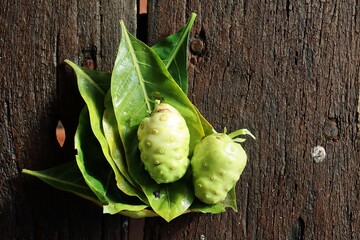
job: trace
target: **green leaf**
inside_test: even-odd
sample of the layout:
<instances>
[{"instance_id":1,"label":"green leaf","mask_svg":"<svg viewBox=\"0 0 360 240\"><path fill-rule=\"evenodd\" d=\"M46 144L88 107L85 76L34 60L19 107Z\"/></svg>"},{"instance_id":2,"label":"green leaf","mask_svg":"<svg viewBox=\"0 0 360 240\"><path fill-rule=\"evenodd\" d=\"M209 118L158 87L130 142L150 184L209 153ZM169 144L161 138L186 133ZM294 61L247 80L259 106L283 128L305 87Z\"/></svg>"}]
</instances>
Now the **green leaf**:
<instances>
[{"instance_id":1,"label":"green leaf","mask_svg":"<svg viewBox=\"0 0 360 240\"><path fill-rule=\"evenodd\" d=\"M143 204L135 205L131 203L123 203L117 202L115 203L111 202L108 204L103 206L103 213L114 214L125 214L129 215L131 214L135 216L139 215L138 211L143 213L141 214L145 217L150 217L154 215L154 214L148 211L144 211L148 206Z\"/></svg>"},{"instance_id":2,"label":"green leaf","mask_svg":"<svg viewBox=\"0 0 360 240\"><path fill-rule=\"evenodd\" d=\"M124 154L122 150L122 144L117 128L117 124L114 112L110 92L111 73L94 70L90 70L85 68L81 68L90 78L94 83L89 82L93 85L97 85L96 89L102 88L103 92L107 93L104 100L104 106L98 102L95 107L104 111L102 119L102 127L104 128L99 130L104 133L102 135L99 131L95 131L97 132L99 141L104 141L103 136L105 137L107 142L111 157L108 156L109 162L113 161L120 172L132 185L138 187L138 185L129 176L126 165L123 158L125 158ZM89 95L90 99L94 96L85 89L81 88L80 91L83 90L83 95ZM78 78L78 81L81 81L85 86L87 83L87 79L82 78ZM90 112L90 116L92 115L96 118L100 119L100 116L96 116L96 113ZM121 175L117 177L119 178L118 184L123 184ZM102 142L103 148L106 155L106 144ZM138 192L142 199L146 199L143 194ZM89 105L93 105L93 101L88 101L87 104ZM96 123L95 128L99 129L99 125ZM102 99L103 95L98 99ZM115 169L115 173L117 172Z\"/></svg>"},{"instance_id":3,"label":"green leaf","mask_svg":"<svg viewBox=\"0 0 360 240\"><path fill-rule=\"evenodd\" d=\"M122 31L122 37L112 76L111 85L111 92L115 114L117 119L119 132L124 146L127 160L129 164L129 172L131 176L142 188L148 199L153 210L168 221L183 213L190 205L193 199L193 191L191 185L184 184L180 182L176 182L177 188L166 184L162 185L156 184L145 170L141 162L138 148L137 129L142 119L148 115L152 108L148 97L155 93L159 93L164 99L164 101L175 107L182 115L185 119L189 128L191 136L190 147L190 152L205 134L196 110L191 103L185 94L172 78L166 69L160 58L146 45L138 40L129 33L121 21ZM154 193L158 193L161 198L155 197ZM182 200L179 196L185 197Z\"/></svg>"},{"instance_id":4,"label":"green leaf","mask_svg":"<svg viewBox=\"0 0 360 240\"><path fill-rule=\"evenodd\" d=\"M189 209L190 212L196 212L207 213L216 214L221 213L226 211L226 209L224 205L220 204L206 204L196 199L193 203Z\"/></svg>"},{"instance_id":5,"label":"green leaf","mask_svg":"<svg viewBox=\"0 0 360 240\"><path fill-rule=\"evenodd\" d=\"M182 214L190 207L194 199L194 194L192 188L190 188L188 182L183 179L173 183L165 184L158 185L156 186L152 184L147 186L144 190L149 199L151 206L157 214L158 214L168 222Z\"/></svg>"},{"instance_id":6,"label":"green leaf","mask_svg":"<svg viewBox=\"0 0 360 240\"><path fill-rule=\"evenodd\" d=\"M65 191L70 192L85 199L89 200L95 203L100 206L102 206L103 202L100 202L85 182L81 172L79 170L76 161L70 161L63 164L46 170L36 171L25 169L22 170L23 173L36 177L41 180L53 187ZM104 213L111 213L109 214L119 213L126 216L133 217L149 217L158 216L155 212L145 209L148 206L144 205L135 205L127 204L112 203L104 206Z\"/></svg>"},{"instance_id":7,"label":"green leaf","mask_svg":"<svg viewBox=\"0 0 360 240\"><path fill-rule=\"evenodd\" d=\"M151 47L155 52L162 60L164 62L165 66L173 78L186 95L188 92L188 61L187 57L188 49L188 42L190 31L196 18L196 14L192 13L191 17L188 22L184 27L174 34L170 35L160 42ZM211 124L205 119L197 108L193 105L196 110L201 121L206 135L214 133L215 131Z\"/></svg>"},{"instance_id":8,"label":"green leaf","mask_svg":"<svg viewBox=\"0 0 360 240\"><path fill-rule=\"evenodd\" d=\"M90 200L98 205L102 205L94 194L85 182L80 171L79 170L75 161L70 161L58 166L45 170L36 171L25 169L22 170L23 173L36 177L50 185L55 188L65 191L73 193L83 198Z\"/></svg>"},{"instance_id":9,"label":"green leaf","mask_svg":"<svg viewBox=\"0 0 360 240\"><path fill-rule=\"evenodd\" d=\"M109 91L105 99L104 103L106 108L104 112L103 119L103 124L104 134L108 143L110 150L111 155L116 165L125 178L135 187L140 188L140 187L133 179L128 172L128 164L126 161L125 152L124 154L123 144L120 138L119 132L117 127L117 123L114 110L112 104L111 96Z\"/></svg>"},{"instance_id":10,"label":"green leaf","mask_svg":"<svg viewBox=\"0 0 360 240\"><path fill-rule=\"evenodd\" d=\"M92 71L86 71L89 73L95 78L96 78L96 82L78 66L72 62L66 59L66 62L73 68L75 72L77 77L78 87L80 93L86 104L89 111L90 116L91 128L95 136L101 145L102 151L107 161L110 165L112 169L115 174L116 182L117 186L125 193L130 196L136 196L146 202L146 198L143 193L130 184L126 178L122 174L117 167L111 155L109 146L106 138L104 134L103 125L103 116L105 109L104 102L106 87L109 87L110 78L109 80L110 75L101 75L97 74ZM103 83L101 88L97 83L98 81Z\"/></svg>"},{"instance_id":11,"label":"green leaf","mask_svg":"<svg viewBox=\"0 0 360 240\"><path fill-rule=\"evenodd\" d=\"M89 113L87 107L85 107L80 115L78 128L75 135L75 147L77 151L76 160L79 168L87 184L103 204L109 205L106 209L119 209L119 211L126 210L135 211L133 210L144 209L148 206L138 200L138 198L129 196L125 194L116 187L116 183L114 173L112 169L107 162L104 156L100 145L98 141L91 130L90 124ZM115 211L108 210L109 213L115 213Z\"/></svg>"},{"instance_id":12,"label":"green leaf","mask_svg":"<svg viewBox=\"0 0 360 240\"><path fill-rule=\"evenodd\" d=\"M94 85L95 88L98 88L101 89L105 94L110 88L111 73L95 70L85 69L87 68L82 68L78 67L87 75L88 75L93 82L88 82L93 85ZM64 61L69 63L71 61L66 60ZM85 82L84 82L85 84L87 83Z\"/></svg>"},{"instance_id":13,"label":"green leaf","mask_svg":"<svg viewBox=\"0 0 360 240\"><path fill-rule=\"evenodd\" d=\"M192 13L191 17L187 24L182 29L166 38L152 47L156 54L161 58L169 72L176 82L180 87L186 95L188 92L188 66L187 62L188 44L189 34L196 17L196 13Z\"/></svg>"}]
</instances>

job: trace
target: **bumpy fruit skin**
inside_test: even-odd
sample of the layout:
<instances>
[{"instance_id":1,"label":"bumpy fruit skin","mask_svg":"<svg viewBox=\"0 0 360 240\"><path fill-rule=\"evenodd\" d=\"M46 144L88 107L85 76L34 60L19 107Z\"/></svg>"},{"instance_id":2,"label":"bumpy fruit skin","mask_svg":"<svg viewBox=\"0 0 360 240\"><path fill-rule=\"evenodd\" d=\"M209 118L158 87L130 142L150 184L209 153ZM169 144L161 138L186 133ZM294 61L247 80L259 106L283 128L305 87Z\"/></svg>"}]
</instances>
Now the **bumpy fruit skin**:
<instances>
[{"instance_id":1,"label":"bumpy fruit skin","mask_svg":"<svg viewBox=\"0 0 360 240\"><path fill-rule=\"evenodd\" d=\"M143 119L138 129L137 133L139 141L140 156L142 161L150 175L158 184L163 183L168 183L173 182L181 178L186 172L189 166L189 161L188 157L189 151L190 134L184 118L182 116L175 108L168 104L164 103L156 104L153 112L150 116Z\"/></svg>"},{"instance_id":2,"label":"bumpy fruit skin","mask_svg":"<svg viewBox=\"0 0 360 240\"><path fill-rule=\"evenodd\" d=\"M203 202L209 204L214 204L224 200L226 198L227 194L239 179L241 174L245 167L247 160L247 156L240 144L234 142L229 136L224 133L215 133L206 137L195 147L193 156L191 160L191 164L193 175L194 188L196 197Z\"/></svg>"}]
</instances>

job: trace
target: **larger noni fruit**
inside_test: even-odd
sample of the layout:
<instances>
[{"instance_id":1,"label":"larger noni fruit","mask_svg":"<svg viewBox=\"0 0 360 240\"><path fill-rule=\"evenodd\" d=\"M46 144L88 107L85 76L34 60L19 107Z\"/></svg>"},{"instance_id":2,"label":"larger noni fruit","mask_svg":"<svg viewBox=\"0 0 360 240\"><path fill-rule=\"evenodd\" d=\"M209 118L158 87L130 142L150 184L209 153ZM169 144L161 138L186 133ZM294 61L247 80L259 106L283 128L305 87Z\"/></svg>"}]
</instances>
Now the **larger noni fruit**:
<instances>
[{"instance_id":1,"label":"larger noni fruit","mask_svg":"<svg viewBox=\"0 0 360 240\"><path fill-rule=\"evenodd\" d=\"M201 201L208 204L214 204L223 201L226 197L228 192L234 187L245 167L247 160L246 152L238 142L244 141L244 139L231 139L240 134L250 134L253 138L253 136L247 129L242 129L228 135L225 133L214 133L205 137L200 143L196 145L193 156L191 160L191 164L193 176L193 180L195 195Z\"/></svg>"},{"instance_id":2,"label":"larger noni fruit","mask_svg":"<svg viewBox=\"0 0 360 240\"><path fill-rule=\"evenodd\" d=\"M168 104L157 101L155 103L155 107L151 115L143 119L138 129L137 133L139 141L140 156L145 168L153 179L159 184L173 182L181 178L186 172L189 166L190 161L188 158L189 150L190 134L184 118L182 116L175 108Z\"/></svg>"}]
</instances>

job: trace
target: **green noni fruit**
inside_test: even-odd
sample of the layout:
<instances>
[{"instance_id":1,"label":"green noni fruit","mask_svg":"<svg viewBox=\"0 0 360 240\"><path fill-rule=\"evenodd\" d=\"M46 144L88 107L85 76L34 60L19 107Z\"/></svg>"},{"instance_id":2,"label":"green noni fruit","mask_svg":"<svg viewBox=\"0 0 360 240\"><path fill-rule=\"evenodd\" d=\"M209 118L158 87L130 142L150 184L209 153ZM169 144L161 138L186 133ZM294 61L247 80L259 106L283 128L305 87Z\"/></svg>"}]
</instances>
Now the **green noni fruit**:
<instances>
[{"instance_id":1,"label":"green noni fruit","mask_svg":"<svg viewBox=\"0 0 360 240\"><path fill-rule=\"evenodd\" d=\"M182 116L175 108L168 104L157 101L155 103L155 107L151 115L143 119L138 129L137 133L139 141L140 156L145 168L153 179L159 184L173 182L181 178L186 172L189 166L189 161L188 157L189 151L190 134L184 118Z\"/></svg>"},{"instance_id":2,"label":"green noni fruit","mask_svg":"<svg viewBox=\"0 0 360 240\"><path fill-rule=\"evenodd\" d=\"M191 164L193 176L193 180L195 195L201 201L208 204L214 204L222 201L226 198L227 194L240 178L240 176L244 169L247 161L247 156L245 151L240 144L236 143L245 141L245 139L238 138L234 139L232 138L241 134L249 134L254 137L247 129L241 129L228 135L225 133L214 133L205 137L200 143L196 145L193 156L191 160Z\"/></svg>"}]
</instances>

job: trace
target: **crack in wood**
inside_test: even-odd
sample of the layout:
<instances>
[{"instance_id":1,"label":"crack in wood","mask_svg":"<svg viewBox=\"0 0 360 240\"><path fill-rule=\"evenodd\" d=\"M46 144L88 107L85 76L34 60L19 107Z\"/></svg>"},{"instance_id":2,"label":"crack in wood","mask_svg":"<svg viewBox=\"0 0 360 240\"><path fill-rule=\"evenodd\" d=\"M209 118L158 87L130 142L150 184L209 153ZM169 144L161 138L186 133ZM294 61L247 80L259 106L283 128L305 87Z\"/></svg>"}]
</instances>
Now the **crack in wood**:
<instances>
[{"instance_id":1,"label":"crack in wood","mask_svg":"<svg viewBox=\"0 0 360 240\"><path fill-rule=\"evenodd\" d=\"M304 221L300 216L293 225L291 229L291 231L288 239L291 240L303 240L304 238L304 231L305 225Z\"/></svg>"}]
</instances>

